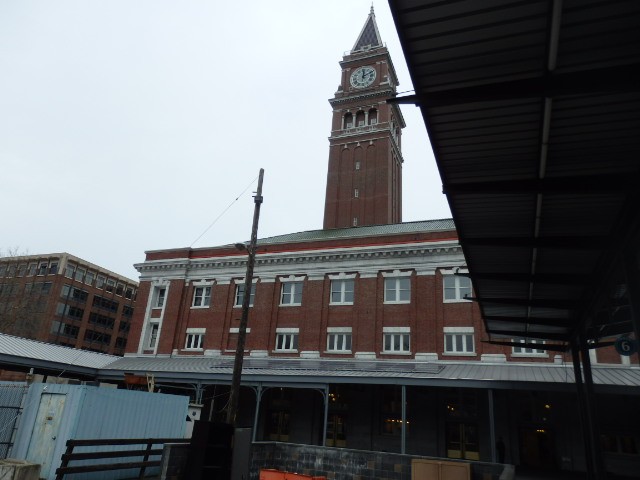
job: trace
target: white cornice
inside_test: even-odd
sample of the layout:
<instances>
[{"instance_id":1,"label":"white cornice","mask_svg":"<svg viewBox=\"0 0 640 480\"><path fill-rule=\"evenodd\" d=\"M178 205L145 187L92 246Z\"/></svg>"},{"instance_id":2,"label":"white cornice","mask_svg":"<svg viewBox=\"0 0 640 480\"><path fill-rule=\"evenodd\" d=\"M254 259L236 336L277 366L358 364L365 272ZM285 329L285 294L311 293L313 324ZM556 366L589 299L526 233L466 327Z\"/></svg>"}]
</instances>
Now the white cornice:
<instances>
[{"instance_id":1,"label":"white cornice","mask_svg":"<svg viewBox=\"0 0 640 480\"><path fill-rule=\"evenodd\" d=\"M254 275L264 281L272 281L277 277L292 275L308 275L309 279L320 279L329 274L336 274L342 272L358 272L361 277L375 277L380 270L411 269L420 275L431 275L439 268L448 268L462 264L464 260L461 249L457 241L446 240L433 242L420 242L405 244L365 246L282 252L257 254ZM230 256L209 258L161 260L150 261L135 265L141 275L141 282L155 279L196 281L203 279L215 279L218 284L225 284L232 279L244 277L246 270L246 256Z\"/></svg>"}]
</instances>

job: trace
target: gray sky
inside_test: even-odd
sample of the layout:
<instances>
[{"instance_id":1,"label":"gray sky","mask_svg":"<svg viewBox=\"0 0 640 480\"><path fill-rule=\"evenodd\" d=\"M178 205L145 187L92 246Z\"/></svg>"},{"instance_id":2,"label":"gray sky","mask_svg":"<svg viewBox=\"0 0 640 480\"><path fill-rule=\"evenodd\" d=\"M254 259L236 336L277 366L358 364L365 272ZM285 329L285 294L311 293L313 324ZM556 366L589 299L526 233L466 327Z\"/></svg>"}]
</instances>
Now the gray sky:
<instances>
[{"instance_id":1,"label":"gray sky","mask_svg":"<svg viewBox=\"0 0 640 480\"><path fill-rule=\"evenodd\" d=\"M333 96L340 79L339 59L352 47L370 11L370 0L289 0L228 2L209 0L0 0L0 250L16 249L31 254L65 251L129 277L139 278L133 264L144 260L144 250L190 246L230 204L234 205L192 246L201 247L243 241L250 237L255 183L237 201L233 202L256 178L261 167L265 169L259 237L322 228L331 110L327 100ZM449 210L419 110L412 106L402 106L407 125L403 133L403 221L450 217ZM387 2L375 1L376 17L380 33L391 53L400 81L399 92L412 88Z\"/></svg>"}]
</instances>

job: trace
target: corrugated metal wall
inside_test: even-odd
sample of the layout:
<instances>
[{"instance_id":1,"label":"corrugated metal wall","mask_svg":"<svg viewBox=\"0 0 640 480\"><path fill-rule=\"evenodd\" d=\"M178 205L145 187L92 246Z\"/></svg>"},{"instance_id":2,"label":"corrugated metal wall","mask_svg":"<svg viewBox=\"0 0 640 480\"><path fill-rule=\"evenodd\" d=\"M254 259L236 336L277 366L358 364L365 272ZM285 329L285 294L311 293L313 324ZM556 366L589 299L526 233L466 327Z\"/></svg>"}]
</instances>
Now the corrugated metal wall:
<instances>
[{"instance_id":1,"label":"corrugated metal wall","mask_svg":"<svg viewBox=\"0 0 640 480\"><path fill-rule=\"evenodd\" d=\"M60 466L60 462L67 439L157 438L179 438L184 436L189 398L182 396L98 387L72 385L34 384L30 388L25 401L26 407L17 433L14 451L17 458L36 461L28 456L46 449L34 445L49 440L33 437L39 430L38 410L41 402L47 395L65 396L63 412L51 412L50 417L61 416L57 431L53 434L55 445L49 447L51 461L41 473L42 477L52 480L55 476L55 469ZM121 470L91 474L68 475L69 480L99 480L137 477L138 471ZM104 447L105 450L118 450L124 447ZM101 460L87 463L102 463L105 461ZM130 446L126 449L135 449L137 446ZM114 462L122 461L115 458Z\"/></svg>"},{"instance_id":2,"label":"corrugated metal wall","mask_svg":"<svg viewBox=\"0 0 640 480\"><path fill-rule=\"evenodd\" d=\"M28 385L24 383L6 382L0 382L0 458L4 459L8 457L12 446L17 422L22 411L22 403L28 389Z\"/></svg>"}]
</instances>

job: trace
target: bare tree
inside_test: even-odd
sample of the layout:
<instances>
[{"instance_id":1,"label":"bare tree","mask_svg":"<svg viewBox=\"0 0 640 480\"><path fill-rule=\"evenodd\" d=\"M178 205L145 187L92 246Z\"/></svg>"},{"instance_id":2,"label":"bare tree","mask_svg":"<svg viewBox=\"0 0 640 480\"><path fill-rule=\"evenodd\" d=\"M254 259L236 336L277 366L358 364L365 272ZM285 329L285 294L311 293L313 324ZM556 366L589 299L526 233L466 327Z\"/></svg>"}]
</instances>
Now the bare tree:
<instances>
[{"instance_id":1,"label":"bare tree","mask_svg":"<svg viewBox=\"0 0 640 480\"><path fill-rule=\"evenodd\" d=\"M41 318L46 306L47 297L42 297L48 293L43 282L36 282L34 276L27 276L29 265L27 256L17 254L17 249L5 252L0 251L0 332L34 339L41 323Z\"/></svg>"}]
</instances>

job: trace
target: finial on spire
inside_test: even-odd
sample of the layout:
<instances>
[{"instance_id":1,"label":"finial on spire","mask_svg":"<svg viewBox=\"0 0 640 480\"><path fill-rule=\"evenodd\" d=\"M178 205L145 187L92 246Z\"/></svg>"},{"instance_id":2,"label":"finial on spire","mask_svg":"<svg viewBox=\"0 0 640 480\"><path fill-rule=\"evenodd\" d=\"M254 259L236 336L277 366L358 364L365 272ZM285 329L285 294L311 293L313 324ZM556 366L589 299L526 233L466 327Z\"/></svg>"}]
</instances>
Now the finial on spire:
<instances>
[{"instance_id":1,"label":"finial on spire","mask_svg":"<svg viewBox=\"0 0 640 480\"><path fill-rule=\"evenodd\" d=\"M374 12L374 5L372 0L371 10L370 8L370 14L372 14L373 16Z\"/></svg>"}]
</instances>

